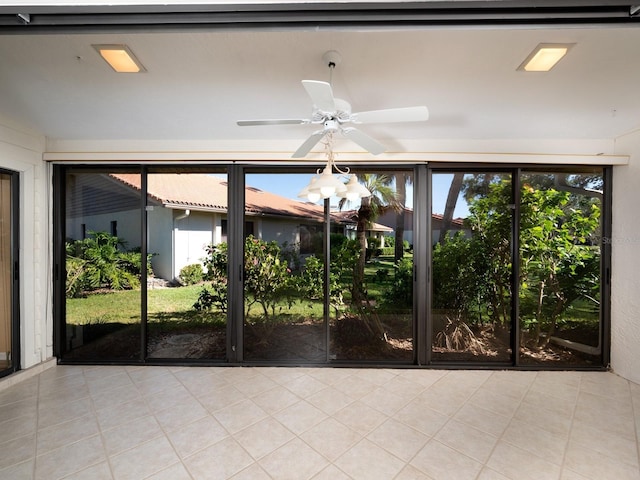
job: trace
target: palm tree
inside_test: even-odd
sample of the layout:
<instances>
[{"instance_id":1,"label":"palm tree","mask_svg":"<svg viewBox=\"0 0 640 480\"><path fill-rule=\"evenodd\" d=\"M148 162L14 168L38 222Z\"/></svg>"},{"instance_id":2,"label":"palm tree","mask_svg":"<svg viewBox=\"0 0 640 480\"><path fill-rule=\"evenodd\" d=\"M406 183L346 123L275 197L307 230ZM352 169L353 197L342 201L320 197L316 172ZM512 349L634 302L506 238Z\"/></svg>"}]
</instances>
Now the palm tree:
<instances>
[{"instance_id":1,"label":"palm tree","mask_svg":"<svg viewBox=\"0 0 640 480\"><path fill-rule=\"evenodd\" d=\"M396 220L395 237L394 260L396 264L404 257L404 240L405 220L406 188L407 184L411 184L413 179L412 175L405 172L399 172L395 174L396 186L396 194L397 202L400 206Z\"/></svg>"},{"instance_id":2,"label":"palm tree","mask_svg":"<svg viewBox=\"0 0 640 480\"><path fill-rule=\"evenodd\" d=\"M371 196L362 198L356 217L356 227L357 239L360 246L360 253L357 263L354 267L353 278L352 301L359 306L364 299L364 274L367 244L366 237L366 231L377 218L388 209L398 210L402 206L398 201L396 193L392 185L395 177L385 174L367 174L357 174L358 180L371 192ZM341 200L339 205L341 209L344 205L346 200Z\"/></svg>"}]
</instances>

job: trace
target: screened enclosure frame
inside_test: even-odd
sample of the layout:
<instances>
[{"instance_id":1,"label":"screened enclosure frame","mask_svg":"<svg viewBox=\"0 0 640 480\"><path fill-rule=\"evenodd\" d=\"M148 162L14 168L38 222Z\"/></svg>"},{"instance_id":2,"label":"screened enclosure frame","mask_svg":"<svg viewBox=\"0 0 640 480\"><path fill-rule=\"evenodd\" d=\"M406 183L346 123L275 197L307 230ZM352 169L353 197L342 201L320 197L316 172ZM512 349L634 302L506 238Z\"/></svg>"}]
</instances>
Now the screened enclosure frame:
<instances>
[{"instance_id":1,"label":"screened enclosure frame","mask_svg":"<svg viewBox=\"0 0 640 480\"><path fill-rule=\"evenodd\" d=\"M245 178L248 173L313 173L316 166L295 165L291 166L236 164L217 163L208 165L70 165L58 164L53 169L54 196L53 201L54 241L54 340L55 354L61 363L179 365L240 365L373 366L453 368L582 369L605 369L610 361L610 298L611 242L606 241L611 235L611 167L483 164L395 164L357 163L355 171L376 171L404 169L413 174L413 230L415 237L413 248L413 308L412 313L413 347L411 361L389 361L335 360L330 358L328 346L325 362L314 363L249 360L245 359L244 328L244 290L243 286ZM151 358L145 353L148 348L148 310L146 281L140 284L140 357L125 361L111 358L80 360L65 358L66 321L65 292L65 179L68 171L87 172L124 171L138 171L142 176L140 199L140 218L141 258L147 256L147 174L162 172L227 172L228 202L227 222L229 244L228 291L229 307L227 313L226 336L226 357L217 359ZM600 309L599 330L602 363L598 365L529 365L521 363L519 339L520 335L518 295L519 261L520 173L525 172L564 173L581 173L597 169L602 172L604 191L602 202L601 222L602 234L600 268ZM432 354L433 335L431 309L433 301L432 288L432 248L431 243L432 175L443 172L492 172L510 174L513 207L512 240L512 303L510 307L512 322L510 334L511 357L509 362L438 361ZM325 258L330 247L328 235L330 231L328 202L325 202L324 245ZM324 295L325 323L328 323L328 292L325 282ZM142 277L146 278L146 262L141 262ZM328 262L325 262L324 280L329 278ZM330 340L327 326L327 347Z\"/></svg>"}]
</instances>

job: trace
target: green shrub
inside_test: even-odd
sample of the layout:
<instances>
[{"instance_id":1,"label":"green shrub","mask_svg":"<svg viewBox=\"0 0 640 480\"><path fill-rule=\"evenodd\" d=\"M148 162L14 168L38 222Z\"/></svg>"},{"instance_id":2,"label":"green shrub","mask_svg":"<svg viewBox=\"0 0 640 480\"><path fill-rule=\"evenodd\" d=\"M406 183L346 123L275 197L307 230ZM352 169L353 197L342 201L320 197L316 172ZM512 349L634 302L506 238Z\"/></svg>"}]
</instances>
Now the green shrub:
<instances>
[{"instance_id":1,"label":"green shrub","mask_svg":"<svg viewBox=\"0 0 640 480\"><path fill-rule=\"evenodd\" d=\"M90 231L88 238L82 240L68 241L65 246L66 250L66 290L67 296L80 296L85 292L102 288L120 290L138 288L140 283L142 264L141 254L139 250L126 251L124 241L106 232L96 232ZM152 275L149 255L147 259L147 269L148 275Z\"/></svg>"},{"instance_id":2,"label":"green shrub","mask_svg":"<svg viewBox=\"0 0 640 480\"><path fill-rule=\"evenodd\" d=\"M383 302L388 305L394 308L405 308L409 309L413 307L413 261L409 258L402 258L394 267L394 273L391 285L383 292Z\"/></svg>"},{"instance_id":3,"label":"green shrub","mask_svg":"<svg viewBox=\"0 0 640 480\"><path fill-rule=\"evenodd\" d=\"M204 272L201 264L197 263L195 264L191 264L186 266L181 269L179 275L180 279L184 285L193 285L198 283L203 280Z\"/></svg>"}]
</instances>

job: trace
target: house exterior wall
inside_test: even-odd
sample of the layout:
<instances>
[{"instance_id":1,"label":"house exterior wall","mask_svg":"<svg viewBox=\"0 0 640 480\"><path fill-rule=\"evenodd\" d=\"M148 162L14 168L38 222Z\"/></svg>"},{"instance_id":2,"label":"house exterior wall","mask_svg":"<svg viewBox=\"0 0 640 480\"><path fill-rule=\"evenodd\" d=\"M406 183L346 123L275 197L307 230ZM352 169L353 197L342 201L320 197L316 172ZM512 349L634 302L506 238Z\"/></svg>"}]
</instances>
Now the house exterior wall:
<instances>
[{"instance_id":1,"label":"house exterior wall","mask_svg":"<svg viewBox=\"0 0 640 480\"><path fill-rule=\"evenodd\" d=\"M19 305L21 345L21 368L25 369L53 357L52 288L51 230L50 207L50 172L42 158L45 147L44 138L20 128L5 119L0 119L0 167L19 172L20 176L20 197L19 202L20 244L19 251L20 273L20 300Z\"/></svg>"},{"instance_id":2,"label":"house exterior wall","mask_svg":"<svg viewBox=\"0 0 640 480\"><path fill-rule=\"evenodd\" d=\"M628 165L613 167L612 226L611 246L612 250L611 309L611 366L616 373L636 383L640 383L640 295L640 256L637 252L640 248L640 224L638 220L638 207L640 200L638 189L640 182L640 130L620 138L616 143L616 148L619 152L632 155Z\"/></svg>"},{"instance_id":3,"label":"house exterior wall","mask_svg":"<svg viewBox=\"0 0 640 480\"><path fill-rule=\"evenodd\" d=\"M181 210L174 211L173 227L175 245L174 254L173 272L168 276L158 275L166 279L171 279L179 276L181 269L187 265L198 263L202 264L202 260L206 255L206 246L213 243L219 243L219 237L216 242L215 236L216 230L216 221L219 225L219 215L205 212L190 212L189 216L181 219L179 217L185 213Z\"/></svg>"}]
</instances>

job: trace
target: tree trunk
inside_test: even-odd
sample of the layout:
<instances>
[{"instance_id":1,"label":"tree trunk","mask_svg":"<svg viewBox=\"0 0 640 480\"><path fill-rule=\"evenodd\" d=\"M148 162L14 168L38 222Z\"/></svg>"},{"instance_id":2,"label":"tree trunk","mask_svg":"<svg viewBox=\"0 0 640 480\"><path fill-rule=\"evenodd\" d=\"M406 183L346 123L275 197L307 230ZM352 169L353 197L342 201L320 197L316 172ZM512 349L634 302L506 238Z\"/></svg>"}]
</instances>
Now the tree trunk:
<instances>
[{"instance_id":1,"label":"tree trunk","mask_svg":"<svg viewBox=\"0 0 640 480\"><path fill-rule=\"evenodd\" d=\"M404 247L403 243L404 239L405 210L406 196L406 183L407 179L406 173L398 173L396 176L396 195L401 208L396 217L395 239L394 258L395 263L397 263L404 257Z\"/></svg>"},{"instance_id":2,"label":"tree trunk","mask_svg":"<svg viewBox=\"0 0 640 480\"><path fill-rule=\"evenodd\" d=\"M454 173L451 185L448 194L443 215L442 224L439 237L439 243L442 244L448 232L451 228L454 213L458 198L462 188L464 173Z\"/></svg>"},{"instance_id":3,"label":"tree trunk","mask_svg":"<svg viewBox=\"0 0 640 480\"><path fill-rule=\"evenodd\" d=\"M358 214L357 223L357 239L360 246L360 252L353 274L353 281L352 298L353 302L356 306L360 306L365 299L364 292L364 272L366 261L366 252L367 248L366 233L366 228L370 213L369 198L363 198Z\"/></svg>"}]
</instances>

